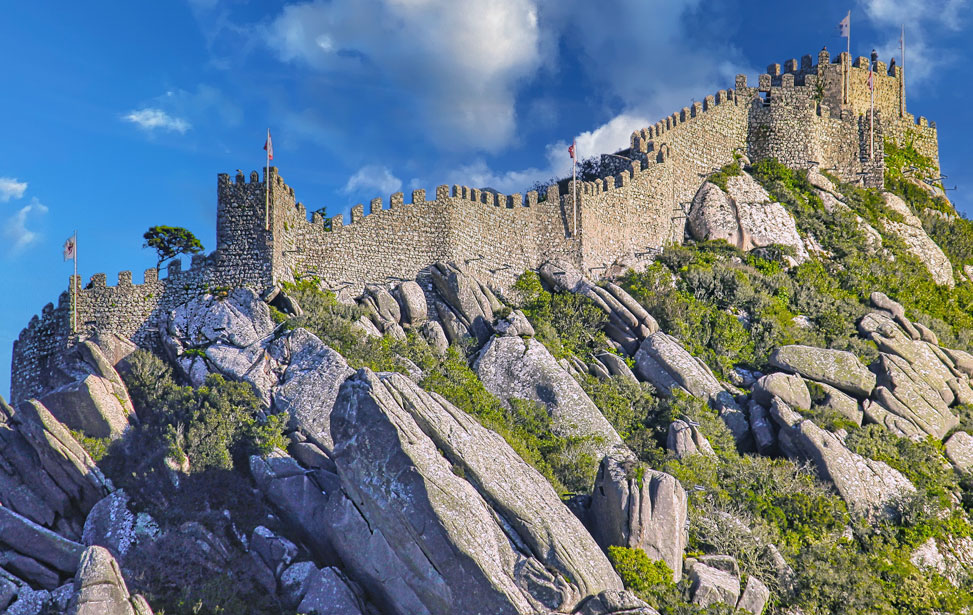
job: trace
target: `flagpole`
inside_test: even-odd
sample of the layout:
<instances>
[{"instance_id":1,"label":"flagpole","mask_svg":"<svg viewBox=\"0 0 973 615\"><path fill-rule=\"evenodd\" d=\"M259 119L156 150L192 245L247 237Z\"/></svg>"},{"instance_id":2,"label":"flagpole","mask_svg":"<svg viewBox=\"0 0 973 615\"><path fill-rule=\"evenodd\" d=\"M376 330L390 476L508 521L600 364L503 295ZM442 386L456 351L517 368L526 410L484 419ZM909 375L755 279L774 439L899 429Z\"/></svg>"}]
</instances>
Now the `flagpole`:
<instances>
[{"instance_id":1,"label":"flagpole","mask_svg":"<svg viewBox=\"0 0 973 615\"><path fill-rule=\"evenodd\" d=\"M267 151L265 174L265 230L269 230L269 190L270 192L269 175L270 149L270 133L268 128L267 144L264 146Z\"/></svg>"},{"instance_id":2,"label":"flagpole","mask_svg":"<svg viewBox=\"0 0 973 615\"><path fill-rule=\"evenodd\" d=\"M573 179L572 183L573 189L573 223L572 236L577 237L577 191L576 168L576 163L578 155L576 147L576 141L574 141L574 154L572 158L573 166Z\"/></svg>"},{"instance_id":3,"label":"flagpole","mask_svg":"<svg viewBox=\"0 0 973 615\"><path fill-rule=\"evenodd\" d=\"M77 333L77 301L78 285L77 262L78 261L77 254L77 230L74 233L74 275L72 279L74 288L72 294L73 294L72 309L72 333Z\"/></svg>"},{"instance_id":4,"label":"flagpole","mask_svg":"<svg viewBox=\"0 0 973 615\"><path fill-rule=\"evenodd\" d=\"M870 66L869 78L870 100L870 159L874 160L874 72L873 70L874 66Z\"/></svg>"}]
</instances>

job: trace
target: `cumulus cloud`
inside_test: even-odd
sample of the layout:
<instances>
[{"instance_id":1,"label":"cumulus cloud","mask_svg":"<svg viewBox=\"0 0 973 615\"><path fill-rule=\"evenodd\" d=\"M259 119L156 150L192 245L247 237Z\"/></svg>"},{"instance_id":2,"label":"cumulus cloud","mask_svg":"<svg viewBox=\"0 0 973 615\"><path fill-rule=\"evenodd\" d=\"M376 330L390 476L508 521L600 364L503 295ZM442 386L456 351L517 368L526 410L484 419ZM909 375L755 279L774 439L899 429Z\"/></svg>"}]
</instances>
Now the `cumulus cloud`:
<instances>
[{"instance_id":1,"label":"cumulus cloud","mask_svg":"<svg viewBox=\"0 0 973 615\"><path fill-rule=\"evenodd\" d=\"M13 252L18 252L32 244L39 238L39 234L26 226L38 221L49 211L35 196L30 203L20 209L7 219L3 229L3 234Z\"/></svg>"},{"instance_id":2,"label":"cumulus cloud","mask_svg":"<svg viewBox=\"0 0 973 615\"><path fill-rule=\"evenodd\" d=\"M159 129L175 132L183 134L191 128L191 124L182 118L174 117L162 110L157 108L145 108L138 110L134 110L123 117L123 120L133 123L145 130L150 132Z\"/></svg>"},{"instance_id":3,"label":"cumulus cloud","mask_svg":"<svg viewBox=\"0 0 973 615\"><path fill-rule=\"evenodd\" d=\"M283 62L298 62L324 72L365 73L412 100L418 99L425 122L445 144L495 150L510 142L516 128L515 99L517 83L533 75L542 62L537 8L533 0L329 0L288 5L265 31L265 40Z\"/></svg>"},{"instance_id":4,"label":"cumulus cloud","mask_svg":"<svg viewBox=\"0 0 973 615\"><path fill-rule=\"evenodd\" d=\"M18 199L22 197L27 188L28 183L19 181L14 178L4 177L0 177L0 202L7 202L13 199Z\"/></svg>"},{"instance_id":5,"label":"cumulus cloud","mask_svg":"<svg viewBox=\"0 0 973 615\"><path fill-rule=\"evenodd\" d=\"M402 181L392 174L388 168L378 165L365 165L349 178L342 191L347 194L358 193L366 193L378 195L388 195L400 191L402 187Z\"/></svg>"}]
</instances>

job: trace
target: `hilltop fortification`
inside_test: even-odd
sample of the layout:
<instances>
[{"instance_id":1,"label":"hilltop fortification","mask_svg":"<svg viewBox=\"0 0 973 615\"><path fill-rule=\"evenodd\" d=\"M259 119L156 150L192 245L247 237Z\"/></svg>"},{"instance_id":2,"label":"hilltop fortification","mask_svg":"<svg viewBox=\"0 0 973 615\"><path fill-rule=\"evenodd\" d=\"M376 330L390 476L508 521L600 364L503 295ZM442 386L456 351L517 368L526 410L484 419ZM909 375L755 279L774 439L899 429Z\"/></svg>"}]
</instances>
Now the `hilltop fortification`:
<instances>
[{"instance_id":1,"label":"hilltop fortification","mask_svg":"<svg viewBox=\"0 0 973 615\"><path fill-rule=\"evenodd\" d=\"M819 54L770 65L754 87L740 74L733 89L721 90L633 134L629 148L602 158L609 175L578 184L576 204L572 185L551 185L546 192L506 195L460 185L437 187L433 196L416 189L407 203L402 192L351 207L349 219L310 214L273 166L262 180L257 173L217 176L217 247L209 256L195 256L188 270L173 260L163 278L156 269L146 269L142 283L134 284L130 271L119 272L117 284L109 287L105 273L94 274L86 285L73 278L56 305L48 304L23 330L14 345L11 395L15 404L44 390L56 356L79 337L98 332L114 332L145 347L156 344L157 316L194 297L242 286L261 291L297 276L315 274L335 289L360 290L366 285L421 278L430 265L442 260L463 263L480 278L501 288L509 286L521 272L553 259L572 263L594 279L614 264L642 257L684 237L686 206L705 177L743 154L753 161L773 157L794 168L820 167L843 179L877 187L884 181L883 142L910 143L939 165L936 125L907 113L902 69L875 60L875 110L873 127L868 86L869 59L843 53L833 60L824 49ZM71 306L76 305L78 330L71 331ZM266 189L270 188L269 207L265 212Z\"/></svg>"}]
</instances>

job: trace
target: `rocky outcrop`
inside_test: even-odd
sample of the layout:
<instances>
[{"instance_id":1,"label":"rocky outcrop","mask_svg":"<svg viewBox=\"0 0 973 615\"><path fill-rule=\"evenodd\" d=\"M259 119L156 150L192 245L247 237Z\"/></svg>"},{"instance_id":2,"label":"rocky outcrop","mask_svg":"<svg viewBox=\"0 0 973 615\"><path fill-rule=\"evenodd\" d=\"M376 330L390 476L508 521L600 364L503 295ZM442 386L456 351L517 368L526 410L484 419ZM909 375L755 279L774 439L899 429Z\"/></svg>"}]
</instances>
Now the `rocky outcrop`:
<instances>
[{"instance_id":1,"label":"rocky outcrop","mask_svg":"<svg viewBox=\"0 0 973 615\"><path fill-rule=\"evenodd\" d=\"M117 563L108 551L101 547L94 546L85 550L78 567L74 582L75 592L66 615L151 615L152 611L145 599L139 595L130 595Z\"/></svg>"},{"instance_id":2,"label":"rocky outcrop","mask_svg":"<svg viewBox=\"0 0 973 615\"><path fill-rule=\"evenodd\" d=\"M489 288L480 282L464 268L452 263L438 263L429 268L434 286L447 305L455 312L464 327L474 335L480 345L485 343L492 333L492 323L494 319L494 310L498 310L502 305ZM438 310L442 321L442 310Z\"/></svg>"},{"instance_id":3,"label":"rocky outcrop","mask_svg":"<svg viewBox=\"0 0 973 615\"><path fill-rule=\"evenodd\" d=\"M755 576L749 576L745 587L736 606L737 609L756 615L761 615L770 597L770 592L766 585Z\"/></svg>"},{"instance_id":4,"label":"rocky outcrop","mask_svg":"<svg viewBox=\"0 0 973 615\"><path fill-rule=\"evenodd\" d=\"M352 587L344 576L337 568L327 567L316 571L308 576L303 588L301 599L297 609L298 613L314 613L318 615L359 615L365 611L365 602Z\"/></svg>"},{"instance_id":5,"label":"rocky outcrop","mask_svg":"<svg viewBox=\"0 0 973 615\"><path fill-rule=\"evenodd\" d=\"M272 343L271 355L279 358L279 364L285 365L277 385L273 388L272 397L275 409L289 413L291 427L298 430L325 451L330 451L333 447L330 430L330 415L341 384L354 373L341 355L326 345L305 329L296 329L287 336Z\"/></svg>"},{"instance_id":6,"label":"rocky outcrop","mask_svg":"<svg viewBox=\"0 0 973 615\"><path fill-rule=\"evenodd\" d=\"M673 572L675 582L681 577L683 552L687 541L686 523L688 515L686 491L675 478L665 473L642 467L632 453L626 449L618 449L602 460L595 483L589 511L589 520L595 537L605 550L611 545L642 549L651 559L664 561Z\"/></svg>"},{"instance_id":7,"label":"rocky outcrop","mask_svg":"<svg viewBox=\"0 0 973 615\"><path fill-rule=\"evenodd\" d=\"M811 398L807 387L801 376L782 373L773 373L761 377L754 386L752 394L752 399L765 406L769 406L774 396L780 398L790 406L809 411L811 407Z\"/></svg>"},{"instance_id":8,"label":"rocky outcrop","mask_svg":"<svg viewBox=\"0 0 973 615\"><path fill-rule=\"evenodd\" d=\"M658 325L653 317L633 298L623 289L608 281L603 287L594 284L573 267L565 263L552 262L543 264L539 271L541 278L555 290L578 293L587 297L607 315L609 321L605 327L605 332L618 348L630 356L635 354L641 341L658 330Z\"/></svg>"},{"instance_id":9,"label":"rocky outcrop","mask_svg":"<svg viewBox=\"0 0 973 615\"><path fill-rule=\"evenodd\" d=\"M781 448L790 459L797 461L806 461L812 463L822 479L831 482L851 510L860 514L883 513L898 498L914 492L915 488L901 473L882 462L868 459L848 450L837 436L818 427L812 422L803 418L779 399L774 398L771 408L771 414L780 428Z\"/></svg>"},{"instance_id":10,"label":"rocky outcrop","mask_svg":"<svg viewBox=\"0 0 973 615\"><path fill-rule=\"evenodd\" d=\"M769 363L779 369L800 375L806 378L831 385L847 393L860 397L867 397L875 387L875 375L871 372L850 352L797 345L788 345L776 349L769 358Z\"/></svg>"},{"instance_id":11,"label":"rocky outcrop","mask_svg":"<svg viewBox=\"0 0 973 615\"><path fill-rule=\"evenodd\" d=\"M75 572L84 549L82 545L61 536L4 507L0 507L0 566L10 570L34 585L49 590L55 589Z\"/></svg>"},{"instance_id":12,"label":"rocky outcrop","mask_svg":"<svg viewBox=\"0 0 973 615\"><path fill-rule=\"evenodd\" d=\"M717 380L706 364L689 354L675 338L660 331L649 336L644 340L635 356L636 370L641 377L652 384L663 394L670 395L678 389L684 390L692 395L708 401L710 405L718 411L722 419L733 435L738 447L744 450L751 450L753 443L746 417L731 395Z\"/></svg>"},{"instance_id":13,"label":"rocky outcrop","mask_svg":"<svg viewBox=\"0 0 973 615\"><path fill-rule=\"evenodd\" d=\"M934 241L925 232L921 222L911 211L901 198L891 193L883 193L888 208L902 216L902 222L885 219L881 220L885 231L895 235L905 243L907 251L923 263L936 283L953 288L955 284L952 266L948 258Z\"/></svg>"},{"instance_id":14,"label":"rocky outcrop","mask_svg":"<svg viewBox=\"0 0 973 615\"><path fill-rule=\"evenodd\" d=\"M631 592L626 590L607 590L587 599L574 611L575 615L658 615L657 611L653 609Z\"/></svg>"},{"instance_id":15,"label":"rocky outcrop","mask_svg":"<svg viewBox=\"0 0 973 615\"><path fill-rule=\"evenodd\" d=\"M678 419L670 424L667 435L667 448L678 460L689 456L699 454L715 457L715 452L707 439L699 430L697 425Z\"/></svg>"},{"instance_id":16,"label":"rocky outcrop","mask_svg":"<svg viewBox=\"0 0 973 615\"><path fill-rule=\"evenodd\" d=\"M506 336L492 338L481 351L473 366L487 390L508 403L513 398L533 401L544 405L551 417L554 431L557 435L591 438L590 447L600 456L621 443L621 439L574 378L563 369L540 341Z\"/></svg>"},{"instance_id":17,"label":"rocky outcrop","mask_svg":"<svg viewBox=\"0 0 973 615\"><path fill-rule=\"evenodd\" d=\"M948 404L936 390L904 359L896 355L881 353L877 368L878 384L873 396L885 408L894 414L907 420L915 425L924 433L939 439L959 423L958 418L950 412Z\"/></svg>"},{"instance_id":18,"label":"rocky outcrop","mask_svg":"<svg viewBox=\"0 0 973 615\"><path fill-rule=\"evenodd\" d=\"M964 472L973 468L973 436L964 431L958 431L945 441L945 454L949 460L957 470Z\"/></svg>"},{"instance_id":19,"label":"rocky outcrop","mask_svg":"<svg viewBox=\"0 0 973 615\"><path fill-rule=\"evenodd\" d=\"M75 540L79 539L85 517L93 506L109 492L110 485L90 457L74 439L68 430L49 413L43 405L35 401L22 403L16 411L8 406L0 398L0 505L23 516L33 522Z\"/></svg>"},{"instance_id":20,"label":"rocky outcrop","mask_svg":"<svg viewBox=\"0 0 973 615\"><path fill-rule=\"evenodd\" d=\"M81 542L86 546L100 546L108 549L120 564L124 565L129 552L141 543L152 541L159 533L158 526L152 517L145 512L133 513L130 507L130 499L124 490L117 490L97 503L91 510L85 522Z\"/></svg>"},{"instance_id":21,"label":"rocky outcrop","mask_svg":"<svg viewBox=\"0 0 973 615\"><path fill-rule=\"evenodd\" d=\"M718 557L693 559L687 560L686 565L690 582L690 593L694 604L704 608L719 603L735 606L739 600L740 592L739 572L734 558Z\"/></svg>"},{"instance_id":22,"label":"rocky outcrop","mask_svg":"<svg viewBox=\"0 0 973 615\"><path fill-rule=\"evenodd\" d=\"M823 398L819 400L815 400L815 403L822 408L834 412L855 423L856 425L861 426L863 421L863 413L856 399L844 393L836 388L824 383L812 383L823 392Z\"/></svg>"},{"instance_id":23,"label":"rocky outcrop","mask_svg":"<svg viewBox=\"0 0 973 615\"><path fill-rule=\"evenodd\" d=\"M169 313L160 333L166 353L184 377L196 386L202 385L209 373L220 373L242 380L265 352L261 343L275 328L268 305L255 293L248 289L236 289L225 298L206 295L181 305Z\"/></svg>"},{"instance_id":24,"label":"rocky outcrop","mask_svg":"<svg viewBox=\"0 0 973 615\"><path fill-rule=\"evenodd\" d=\"M297 530L323 561L342 561L345 572L375 598L380 608L392 613L450 613L457 612L536 613L572 609L584 596L622 587L606 558L576 517L562 503L545 479L520 459L504 440L441 398L426 392L400 374L375 375L364 369L343 384L330 421L337 475L323 469L307 471L287 457L251 458L251 467L258 485L289 525Z\"/></svg>"},{"instance_id":25,"label":"rocky outcrop","mask_svg":"<svg viewBox=\"0 0 973 615\"><path fill-rule=\"evenodd\" d=\"M795 260L799 263L805 261L809 256L798 232L793 218L781 204L772 201L768 193L748 174L741 171L740 175L727 178L725 191L715 184L708 182L704 183L695 196L688 217L689 230L696 240L711 240L722 239L744 251L776 244L791 246L795 251Z\"/></svg>"}]
</instances>

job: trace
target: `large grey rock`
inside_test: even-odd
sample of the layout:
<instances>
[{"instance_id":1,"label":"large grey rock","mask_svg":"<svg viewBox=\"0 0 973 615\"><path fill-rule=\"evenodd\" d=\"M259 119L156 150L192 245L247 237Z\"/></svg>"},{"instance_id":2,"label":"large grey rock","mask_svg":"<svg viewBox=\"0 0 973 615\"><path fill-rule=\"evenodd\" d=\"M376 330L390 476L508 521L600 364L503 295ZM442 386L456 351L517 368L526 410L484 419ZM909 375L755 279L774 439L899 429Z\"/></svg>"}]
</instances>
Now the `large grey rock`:
<instances>
[{"instance_id":1,"label":"large grey rock","mask_svg":"<svg viewBox=\"0 0 973 615\"><path fill-rule=\"evenodd\" d=\"M294 559L298 553L298 547L292 542L263 526L257 526L252 533L249 544L250 553L253 559L259 564L259 568L271 571L270 581L274 581L281 576L285 569ZM275 591L274 583L270 583L270 591Z\"/></svg>"},{"instance_id":2,"label":"large grey rock","mask_svg":"<svg viewBox=\"0 0 973 615\"><path fill-rule=\"evenodd\" d=\"M768 455L773 453L776 449L777 440L776 431L770 417L768 409L754 400L750 400L748 407L748 417L757 450L762 454Z\"/></svg>"},{"instance_id":3,"label":"large grey rock","mask_svg":"<svg viewBox=\"0 0 973 615\"><path fill-rule=\"evenodd\" d=\"M330 414L340 387L344 380L354 373L341 355L326 345L311 333L303 329L296 329L287 337L273 343L287 350L287 364L273 393L273 403L277 410L287 412L291 418L291 426L297 429L328 453L333 447L330 431Z\"/></svg>"},{"instance_id":4,"label":"large grey rock","mask_svg":"<svg viewBox=\"0 0 973 615\"><path fill-rule=\"evenodd\" d=\"M752 399L765 406L769 406L774 396L779 397L790 406L810 411L811 405L811 397L804 380L798 375L793 375L782 373L773 373L761 377L754 386L752 394Z\"/></svg>"},{"instance_id":5,"label":"large grey rock","mask_svg":"<svg viewBox=\"0 0 973 615\"><path fill-rule=\"evenodd\" d=\"M863 420L863 413L856 399L844 393L836 388L824 383L813 383L824 391L824 398L818 403L821 407L835 412L860 426Z\"/></svg>"},{"instance_id":6,"label":"large grey rock","mask_svg":"<svg viewBox=\"0 0 973 615\"><path fill-rule=\"evenodd\" d=\"M638 380L624 359L618 355L606 352L598 355L597 357L608 370L611 375L633 383L638 383Z\"/></svg>"},{"instance_id":7,"label":"large grey rock","mask_svg":"<svg viewBox=\"0 0 973 615\"><path fill-rule=\"evenodd\" d=\"M715 457L715 452L707 439L699 430L696 425L677 419L670 424L667 435L667 448L678 460L689 456L699 454Z\"/></svg>"},{"instance_id":8,"label":"large grey rock","mask_svg":"<svg viewBox=\"0 0 973 615\"><path fill-rule=\"evenodd\" d=\"M590 505L589 516L594 536L605 550L611 545L642 549L651 559L664 561L672 570L676 582L681 577L683 552L686 546L687 498L685 491L675 478L665 473L641 467L633 454L626 449L620 448L605 456L600 465Z\"/></svg>"},{"instance_id":9,"label":"large grey rock","mask_svg":"<svg viewBox=\"0 0 973 615\"><path fill-rule=\"evenodd\" d=\"M909 419L895 414L891 412L881 404L874 400L865 400L862 404L864 422L868 422L881 425L897 436L915 439L920 439L924 436L924 432L913 422Z\"/></svg>"},{"instance_id":10,"label":"large grey rock","mask_svg":"<svg viewBox=\"0 0 973 615\"><path fill-rule=\"evenodd\" d=\"M940 248L926 233L923 229L921 221L916 217L902 199L891 193L887 192L882 194L889 209L901 215L904 221L898 222L883 218L882 223L886 231L895 235L904 242L908 251L925 265L936 284L945 285L951 288L955 286L952 266L949 260Z\"/></svg>"},{"instance_id":11,"label":"large grey rock","mask_svg":"<svg viewBox=\"0 0 973 615\"><path fill-rule=\"evenodd\" d=\"M563 369L540 341L515 337L495 337L484 346L474 364L473 368L488 391L507 402L513 398L528 400L544 404L552 420L554 432L560 436L589 437L595 439L590 443L593 450L602 455L623 441L574 378Z\"/></svg>"},{"instance_id":12,"label":"large grey rock","mask_svg":"<svg viewBox=\"0 0 973 615\"><path fill-rule=\"evenodd\" d=\"M631 592L627 590L607 590L585 600L574 613L578 615L658 615L657 611L653 609Z\"/></svg>"},{"instance_id":13,"label":"large grey rock","mask_svg":"<svg viewBox=\"0 0 973 615\"><path fill-rule=\"evenodd\" d=\"M807 461L813 464L822 480L831 482L852 511L862 514L884 513L896 499L914 492L915 488L901 473L882 462L869 459L848 450L837 436L816 426L813 422L805 419L776 397L771 406L771 414L780 428L780 436L782 441L786 433L788 447L783 447L787 455L796 461Z\"/></svg>"},{"instance_id":14,"label":"large grey rock","mask_svg":"<svg viewBox=\"0 0 973 615\"><path fill-rule=\"evenodd\" d=\"M968 376L973 378L973 356L964 351L945 348L940 348L943 352L953 363L956 369Z\"/></svg>"},{"instance_id":15,"label":"large grey rock","mask_svg":"<svg viewBox=\"0 0 973 615\"><path fill-rule=\"evenodd\" d=\"M101 547L93 546L85 550L78 567L74 583L76 589L66 615L134 615L151 614L147 604L141 597L130 595L117 563L108 551Z\"/></svg>"},{"instance_id":16,"label":"large grey rock","mask_svg":"<svg viewBox=\"0 0 973 615\"><path fill-rule=\"evenodd\" d=\"M68 429L54 418L43 405L35 401L21 403L15 411L0 398L0 505L62 535L72 539L79 539L85 517L93 506L110 491L110 484L86 452L74 439Z\"/></svg>"},{"instance_id":17,"label":"large grey rock","mask_svg":"<svg viewBox=\"0 0 973 615\"><path fill-rule=\"evenodd\" d=\"M255 455L250 458L250 470L256 484L265 497L282 519L320 561L333 564L338 561L331 539L331 510L329 506L333 499L341 497L338 476L326 470L308 470L302 467L293 459L279 452L264 458Z\"/></svg>"},{"instance_id":18,"label":"large grey rock","mask_svg":"<svg viewBox=\"0 0 973 615\"><path fill-rule=\"evenodd\" d=\"M4 507L0 507L0 547L12 549L26 558L15 558L15 570L18 562L25 568L17 571L26 575L27 579L47 589L53 589L60 584L58 576L49 574L46 570L52 570L64 575L69 575L76 569L84 547L57 534ZM36 570L39 574L33 578L29 576L31 570ZM28 563L27 558L36 562L40 566Z\"/></svg>"},{"instance_id":19,"label":"large grey rock","mask_svg":"<svg viewBox=\"0 0 973 615\"><path fill-rule=\"evenodd\" d=\"M688 572L691 584L690 589L693 604L705 607L720 603L736 606L740 594L739 579L737 574L696 561L689 563Z\"/></svg>"},{"instance_id":20,"label":"large grey rock","mask_svg":"<svg viewBox=\"0 0 973 615\"><path fill-rule=\"evenodd\" d=\"M57 419L72 429L80 430L93 437L114 439L120 437L130 424L138 422L134 408L122 379L98 346L91 341L82 341L66 353L58 378L65 383L41 396L40 400Z\"/></svg>"},{"instance_id":21,"label":"large grey rock","mask_svg":"<svg viewBox=\"0 0 973 615\"><path fill-rule=\"evenodd\" d=\"M319 615L360 615L364 610L364 602L349 585L347 580L336 568L328 567L320 570L310 576L305 594L297 609L298 613L315 613Z\"/></svg>"},{"instance_id":22,"label":"large grey rock","mask_svg":"<svg viewBox=\"0 0 973 615\"><path fill-rule=\"evenodd\" d=\"M150 542L158 536L159 532L158 526L152 517L145 513L134 513L130 508L130 499L124 490L117 490L101 500L92 508L85 522L81 542L86 546L98 545L107 548L117 560L124 565L126 557L132 549L141 543Z\"/></svg>"},{"instance_id":23,"label":"large grey rock","mask_svg":"<svg viewBox=\"0 0 973 615\"><path fill-rule=\"evenodd\" d=\"M455 310L464 324L482 345L492 333L491 323L494 321L493 306L499 304L492 292L464 268L452 263L437 263L430 268L432 280L439 294L449 306Z\"/></svg>"},{"instance_id":24,"label":"large grey rock","mask_svg":"<svg viewBox=\"0 0 973 615\"><path fill-rule=\"evenodd\" d=\"M679 388L695 396L708 401L711 406L719 411L720 416L733 435L737 445L742 450L752 450L753 443L746 417L731 395L717 380L710 369L701 361L689 354L674 337L659 331L646 337L635 356L636 370L640 376L651 383L663 394L670 395Z\"/></svg>"},{"instance_id":25,"label":"large grey rock","mask_svg":"<svg viewBox=\"0 0 973 615\"><path fill-rule=\"evenodd\" d=\"M364 369L343 384L331 421L334 451L343 497L330 501L332 540L350 575L385 609L397 613L528 613L571 608L584 595L622 586L602 553L542 477L519 458L506 442L442 399L426 393L400 374L379 377Z\"/></svg>"},{"instance_id":26,"label":"large grey rock","mask_svg":"<svg viewBox=\"0 0 973 615\"><path fill-rule=\"evenodd\" d=\"M297 608L308 589L311 581L318 573L318 569L312 561L301 561L293 564L282 572L279 579L279 588L278 595L286 608Z\"/></svg>"},{"instance_id":27,"label":"large grey rock","mask_svg":"<svg viewBox=\"0 0 973 615\"><path fill-rule=\"evenodd\" d=\"M524 314L519 310L513 310L508 316L498 319L494 326L497 334L501 336L514 337L518 336L525 337L533 336L535 332L532 326Z\"/></svg>"},{"instance_id":28,"label":"large grey rock","mask_svg":"<svg viewBox=\"0 0 973 615\"><path fill-rule=\"evenodd\" d=\"M727 192L708 181L700 188L693 200L688 219L689 229L694 238L698 240L722 239L744 251L776 244L791 246L795 251L797 262L804 262L809 256L803 242L797 231L794 219L780 203L771 202L769 194L747 173L727 178Z\"/></svg>"},{"instance_id":29,"label":"large grey rock","mask_svg":"<svg viewBox=\"0 0 973 615\"><path fill-rule=\"evenodd\" d=\"M429 318L428 307L424 292L417 282L409 280L401 283L396 290L396 296L399 302L401 309L401 323L413 326L420 325Z\"/></svg>"},{"instance_id":30,"label":"large grey rock","mask_svg":"<svg viewBox=\"0 0 973 615\"><path fill-rule=\"evenodd\" d=\"M954 466L961 471L966 471L973 467L973 436L964 431L958 431L945 441L945 452L947 457Z\"/></svg>"},{"instance_id":31,"label":"large grey rock","mask_svg":"<svg viewBox=\"0 0 973 615\"><path fill-rule=\"evenodd\" d=\"M944 403L948 405L954 403L957 393L965 395L959 379L965 375L956 369L955 364L937 345L921 340L918 333L914 336L909 335L896 321L881 312L873 312L863 317L859 322L858 327L861 334L875 343L881 352L895 356L912 366L915 376L923 380L938 393Z\"/></svg>"},{"instance_id":32,"label":"large grey rock","mask_svg":"<svg viewBox=\"0 0 973 615\"><path fill-rule=\"evenodd\" d=\"M867 397L875 387L875 376L851 352L797 345L788 345L776 349L769 358L769 363L781 370L799 374L808 379L826 383L855 396Z\"/></svg>"},{"instance_id":33,"label":"large grey rock","mask_svg":"<svg viewBox=\"0 0 973 615\"><path fill-rule=\"evenodd\" d=\"M275 328L268 305L250 289L236 289L223 299L209 295L194 299L177 307L169 313L160 332L163 347L182 375L198 387L210 373L221 373L240 380L263 355L261 343Z\"/></svg>"},{"instance_id":34,"label":"large grey rock","mask_svg":"<svg viewBox=\"0 0 973 615\"><path fill-rule=\"evenodd\" d=\"M736 606L737 609L745 611L754 615L761 615L770 597L770 591L762 581L755 576L751 575L748 578L747 583Z\"/></svg>"},{"instance_id":35,"label":"large grey rock","mask_svg":"<svg viewBox=\"0 0 973 615\"><path fill-rule=\"evenodd\" d=\"M399 304L385 288L377 286L373 286L367 289L373 299L377 314L382 321L398 323L401 321L401 310Z\"/></svg>"},{"instance_id":36,"label":"large grey rock","mask_svg":"<svg viewBox=\"0 0 973 615\"><path fill-rule=\"evenodd\" d=\"M50 603L51 593L47 590L34 590L26 584L18 589L16 600L4 611L4 615L41 615Z\"/></svg>"},{"instance_id":37,"label":"large grey rock","mask_svg":"<svg viewBox=\"0 0 973 615\"><path fill-rule=\"evenodd\" d=\"M440 323L436 321L427 321L421 325L420 330L426 340L429 344L431 348L439 354L444 354L447 350L449 346L449 341Z\"/></svg>"},{"instance_id":38,"label":"large grey rock","mask_svg":"<svg viewBox=\"0 0 973 615\"><path fill-rule=\"evenodd\" d=\"M877 368L878 376L878 384L872 396L892 413L910 420L925 433L934 437L940 439L959 423L958 418L950 412L948 405L937 391L903 358L896 355L881 353Z\"/></svg>"}]
</instances>

